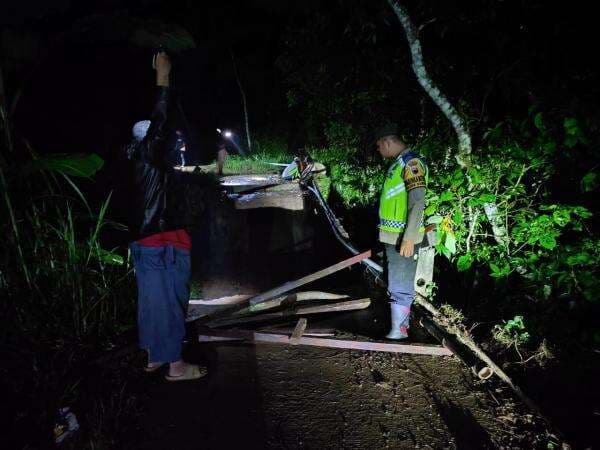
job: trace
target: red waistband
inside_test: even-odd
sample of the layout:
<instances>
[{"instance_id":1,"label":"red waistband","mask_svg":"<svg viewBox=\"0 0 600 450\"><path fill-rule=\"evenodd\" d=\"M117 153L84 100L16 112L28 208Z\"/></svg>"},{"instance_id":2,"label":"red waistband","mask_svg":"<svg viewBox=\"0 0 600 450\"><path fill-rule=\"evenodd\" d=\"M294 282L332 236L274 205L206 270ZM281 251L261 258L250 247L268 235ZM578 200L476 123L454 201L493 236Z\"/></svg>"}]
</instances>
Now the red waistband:
<instances>
[{"instance_id":1,"label":"red waistband","mask_svg":"<svg viewBox=\"0 0 600 450\"><path fill-rule=\"evenodd\" d=\"M151 247L159 247L171 245L174 247L185 250L191 250L192 245L190 235L183 229L176 230L157 233L136 241L139 245Z\"/></svg>"}]
</instances>

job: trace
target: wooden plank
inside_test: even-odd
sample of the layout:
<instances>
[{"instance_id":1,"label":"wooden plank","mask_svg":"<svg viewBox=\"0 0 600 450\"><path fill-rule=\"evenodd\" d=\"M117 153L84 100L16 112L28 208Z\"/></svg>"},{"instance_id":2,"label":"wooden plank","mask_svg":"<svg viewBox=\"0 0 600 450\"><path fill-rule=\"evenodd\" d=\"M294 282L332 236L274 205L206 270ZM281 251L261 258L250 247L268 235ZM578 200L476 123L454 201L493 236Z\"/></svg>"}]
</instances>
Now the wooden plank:
<instances>
[{"instance_id":1,"label":"wooden plank","mask_svg":"<svg viewBox=\"0 0 600 450\"><path fill-rule=\"evenodd\" d=\"M296 295L296 299L298 302L318 300L337 300L347 298L350 296L343 294L338 294L319 291L303 291L301 292L297 292L292 295Z\"/></svg>"},{"instance_id":2,"label":"wooden plank","mask_svg":"<svg viewBox=\"0 0 600 450\"><path fill-rule=\"evenodd\" d=\"M289 302L290 303L295 303L315 301L334 301L350 297L348 295L328 293L317 291L307 291L305 292L298 292L278 297L274 299L268 300L249 307L249 312L257 312L278 307Z\"/></svg>"},{"instance_id":3,"label":"wooden plank","mask_svg":"<svg viewBox=\"0 0 600 450\"><path fill-rule=\"evenodd\" d=\"M235 317L208 322L206 326L213 327L221 327L233 325L239 325L284 318L288 318L299 315L303 315L354 310L365 309L370 305L370 298L361 299L335 303L311 307L305 307L265 314L260 314L251 316Z\"/></svg>"},{"instance_id":4,"label":"wooden plank","mask_svg":"<svg viewBox=\"0 0 600 450\"><path fill-rule=\"evenodd\" d=\"M328 348L335 348L353 350L374 351L407 354L413 354L439 356L451 356L452 352L445 347L429 345L384 343L380 342L368 342L326 338L318 338L302 336L298 340L298 345ZM241 338L247 341L258 343L290 344L290 337L282 335L240 330L223 330L209 336L203 335L199 336L200 343L215 337Z\"/></svg>"},{"instance_id":5,"label":"wooden plank","mask_svg":"<svg viewBox=\"0 0 600 450\"><path fill-rule=\"evenodd\" d=\"M240 294L238 295L228 296L211 299L190 299L188 304L195 305L219 306L222 305L229 305L241 303L254 295L251 294Z\"/></svg>"},{"instance_id":6,"label":"wooden plank","mask_svg":"<svg viewBox=\"0 0 600 450\"><path fill-rule=\"evenodd\" d=\"M304 331L303 336L320 337L334 337L336 334L336 330L333 328L329 328L315 327L308 325L306 330ZM289 335L293 333L294 329L293 327L285 326L273 327L268 327L260 328L256 331L265 333L278 334Z\"/></svg>"},{"instance_id":7,"label":"wooden plank","mask_svg":"<svg viewBox=\"0 0 600 450\"><path fill-rule=\"evenodd\" d=\"M228 306L218 311L215 311L207 315L205 321L214 320L229 316L245 309L248 305L252 306L281 295L298 287L326 276L363 260L371 256L371 250L350 258L327 268L294 281L286 283L256 296L244 302Z\"/></svg>"},{"instance_id":8,"label":"wooden plank","mask_svg":"<svg viewBox=\"0 0 600 450\"><path fill-rule=\"evenodd\" d=\"M369 298L364 298L362 299L352 300L344 302L339 302L331 304L312 306L297 308L296 313L298 315L321 313L334 312L355 310L362 309L369 307L371 302Z\"/></svg>"},{"instance_id":9,"label":"wooden plank","mask_svg":"<svg viewBox=\"0 0 600 450\"><path fill-rule=\"evenodd\" d=\"M201 343L222 342L242 341L246 340L242 337L224 337L208 335L199 335L197 340Z\"/></svg>"},{"instance_id":10,"label":"wooden plank","mask_svg":"<svg viewBox=\"0 0 600 450\"><path fill-rule=\"evenodd\" d=\"M284 283L284 284L249 299L249 304L254 305L263 302L272 298L283 294L304 285L322 278L370 257L372 252L370 250L345 260L326 268L312 274L306 276L294 281Z\"/></svg>"},{"instance_id":11,"label":"wooden plank","mask_svg":"<svg viewBox=\"0 0 600 450\"><path fill-rule=\"evenodd\" d=\"M297 323L295 328L291 336L290 337L290 344L293 345L297 345L301 336L302 336L307 326L307 319L305 318L300 318Z\"/></svg>"},{"instance_id":12,"label":"wooden plank","mask_svg":"<svg viewBox=\"0 0 600 450\"><path fill-rule=\"evenodd\" d=\"M255 313L263 311L280 307L283 304L287 304L288 302L292 304L296 302L297 298L295 294L288 294L271 299L248 307L248 312Z\"/></svg>"}]
</instances>

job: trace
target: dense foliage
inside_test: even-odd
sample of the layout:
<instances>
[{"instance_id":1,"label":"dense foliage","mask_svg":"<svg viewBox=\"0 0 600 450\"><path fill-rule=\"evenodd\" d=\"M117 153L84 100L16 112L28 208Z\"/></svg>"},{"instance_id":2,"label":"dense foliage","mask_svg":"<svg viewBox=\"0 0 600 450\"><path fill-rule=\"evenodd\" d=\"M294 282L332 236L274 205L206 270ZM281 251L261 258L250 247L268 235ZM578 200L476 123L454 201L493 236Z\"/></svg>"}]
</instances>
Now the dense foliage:
<instances>
[{"instance_id":1,"label":"dense foliage","mask_svg":"<svg viewBox=\"0 0 600 450\"><path fill-rule=\"evenodd\" d=\"M0 316L2 323L0 352L3 362L2 380L6 404L10 405L14 421L11 426L20 440L27 436L31 441L47 442L48 435L34 435L40 430L48 430L58 408L77 399L81 367L94 355L114 344L116 336L133 325L135 294L132 283L132 272L126 261L124 249L113 251L105 249L101 243L103 232L123 228L105 216L111 199L111 194L99 205L90 205L81 190L82 177L93 176L102 166L103 161L94 155L57 155L45 158L31 152L29 158L15 158L16 162L8 164L6 157L22 147L18 145L10 150L5 145L0 162L3 195L1 231L4 238L0 243L0 297L2 301ZM4 125L5 139L9 131Z\"/></svg>"},{"instance_id":2,"label":"dense foliage","mask_svg":"<svg viewBox=\"0 0 600 450\"><path fill-rule=\"evenodd\" d=\"M500 32L499 17L510 11L499 8L484 11L462 11L453 18L441 10L424 5L414 9L416 24L424 23L420 36L430 73L443 90L461 93L456 105L473 133L472 165L467 171L455 163L457 143L448 123L419 87L410 68L409 52L399 24L384 6L352 2L334 15L313 15L303 26L288 26L284 51L277 63L288 90L288 108L303 119L306 143L315 158L328 165L331 196L347 219L369 207L373 216L385 165L375 153L371 135L373 128L386 119L400 124L404 141L427 157L430 176L425 220L437 225L438 252L449 261L455 274L439 273L440 283L453 278L468 295L476 295L488 311L479 318L496 324L487 330L502 345L510 342L536 349L550 333L560 334L552 319L569 310L578 325L562 330L570 338L560 341L554 336L554 344L560 346L573 341L592 345L600 343L600 329L584 317L598 307L600 246L593 215L596 211L591 197L598 190L597 157L593 151L598 139L596 126L586 110L584 101L568 101L569 86L552 84L531 67L517 64L500 68L490 84L476 77L473 72L448 73L469 53L475 54L473 34L477 28L488 45L487 52L498 57L482 70L494 72L493 66L506 58L507 42L493 38ZM533 47L520 49L523 58L541 59L549 57L547 53L527 54ZM521 17L525 22L536 6L522 6ZM463 308L458 292L451 293L458 297L441 299ZM527 29L535 43L537 28ZM492 290L484 288L473 291L473 286L496 287ZM455 47L446 45L450 35ZM507 339L515 333L523 338ZM478 308L472 304L469 316Z\"/></svg>"}]
</instances>

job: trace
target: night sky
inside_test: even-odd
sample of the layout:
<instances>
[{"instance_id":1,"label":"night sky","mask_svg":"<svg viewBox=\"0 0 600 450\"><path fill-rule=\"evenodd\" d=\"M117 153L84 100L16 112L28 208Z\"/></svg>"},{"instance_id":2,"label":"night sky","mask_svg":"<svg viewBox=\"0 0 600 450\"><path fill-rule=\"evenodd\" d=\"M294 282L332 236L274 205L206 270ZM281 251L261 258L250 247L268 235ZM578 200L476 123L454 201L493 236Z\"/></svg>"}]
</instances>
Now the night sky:
<instances>
[{"instance_id":1,"label":"night sky","mask_svg":"<svg viewBox=\"0 0 600 450\"><path fill-rule=\"evenodd\" d=\"M406 41L386 2L343 1L274 1L266 0L206 2L179 1L25 1L3 3L1 55L8 99L22 88L15 116L16 129L40 152L95 152L108 159L128 140L131 123L148 116L152 103L153 74L148 65L154 48L132 43L130 30L142 21L156 20L185 29L194 39L196 48L172 53L174 62L173 85L179 101L172 119L178 127L184 126L181 110L189 122L191 159L211 159L215 127L243 130L241 100L232 69L231 52L235 55L242 83L246 91L253 129L261 133L275 132L286 136L295 112L287 110L286 89L277 61L286 50L287 30L309 26L317 17L329 24L318 38L323 45L313 51L306 48L306 62L320 58L339 77L353 70L348 61L357 54L364 59L355 64L372 67L373 78L364 78L364 83L376 83L380 65L397 67L388 88L396 93L387 112L409 123L416 117L422 95L408 66ZM542 1L531 2L490 0L475 2L406 2L416 24L426 24L420 36L432 75L453 100L463 98L486 106L490 123L534 103L593 112L599 99L598 62L588 50L594 41L593 15L584 13L583 2L570 3L567 10ZM383 62L362 51L363 42L344 39L344 27L364 23L375 30L376 41L370 45L382 55Z\"/></svg>"},{"instance_id":2,"label":"night sky","mask_svg":"<svg viewBox=\"0 0 600 450\"><path fill-rule=\"evenodd\" d=\"M253 128L282 131L292 119L286 110L285 91L275 64L284 47L284 33L287 27L299 27L319 16L335 24L323 39L323 59L335 61L340 52L356 53L360 47L352 48L340 36L345 24L361 20L376 27L377 47L391 54L407 54L400 28L385 2L294 2L259 0L242 2L140 1L43 2L30 0L4 3L2 18L2 56L8 95L23 86L15 118L18 130L41 152L96 152L106 157L127 139L131 123L146 116L151 107L153 75L148 66L153 49L134 45L125 30L136 20L156 20L186 28L194 38L197 48L174 53L174 86L191 128L194 156L207 159L215 126L242 129L240 97L230 61L233 52L246 90ZM427 23L421 37L428 62L439 61L446 71L431 67L434 77L454 99L466 90L477 91L478 100L485 98L498 118L509 112L507 108L524 106L522 100L537 93L518 90L519 72L532 79L550 95L539 100L563 105L598 102L598 73L596 59L586 50L594 41L593 16L584 13L575 1L567 9L550 6L552 2L487 1L454 2L407 2L416 24ZM400 75L394 86L399 92L395 113L402 116L415 116L417 86L403 60ZM514 74L510 83L497 87L486 97L489 84L502 76L503 70ZM567 82L574 98L569 99L564 90L553 88ZM348 70L347 62L342 59L337 70ZM173 119L181 123L180 113Z\"/></svg>"}]
</instances>

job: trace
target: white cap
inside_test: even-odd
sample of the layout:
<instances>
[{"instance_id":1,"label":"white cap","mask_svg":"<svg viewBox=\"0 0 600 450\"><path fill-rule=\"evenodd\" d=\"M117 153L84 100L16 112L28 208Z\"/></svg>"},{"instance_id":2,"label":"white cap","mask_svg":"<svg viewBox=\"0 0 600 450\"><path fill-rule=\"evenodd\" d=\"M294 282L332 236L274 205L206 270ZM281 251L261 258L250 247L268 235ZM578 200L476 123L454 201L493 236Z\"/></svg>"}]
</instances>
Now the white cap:
<instances>
[{"instance_id":1,"label":"white cap","mask_svg":"<svg viewBox=\"0 0 600 450\"><path fill-rule=\"evenodd\" d=\"M149 120L145 120L135 123L132 130L133 136L137 141L141 141L145 137L150 125L151 121Z\"/></svg>"}]
</instances>

